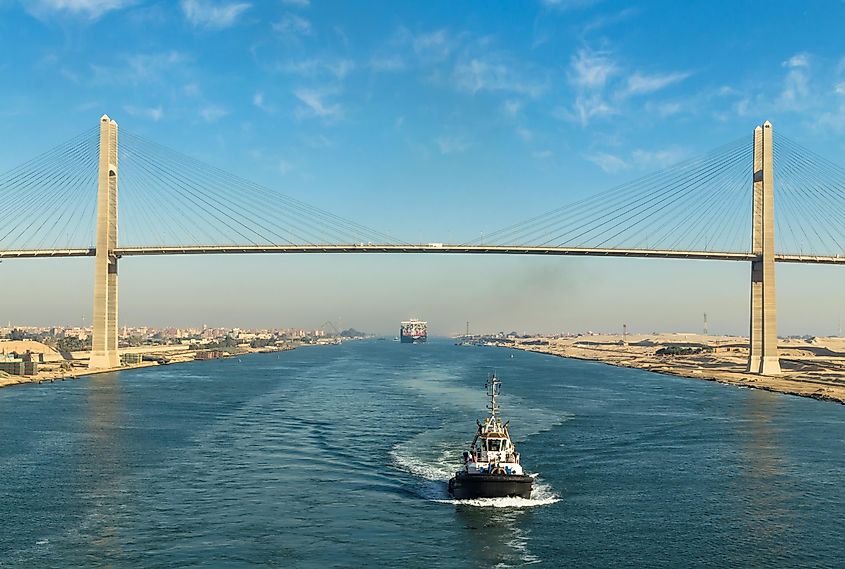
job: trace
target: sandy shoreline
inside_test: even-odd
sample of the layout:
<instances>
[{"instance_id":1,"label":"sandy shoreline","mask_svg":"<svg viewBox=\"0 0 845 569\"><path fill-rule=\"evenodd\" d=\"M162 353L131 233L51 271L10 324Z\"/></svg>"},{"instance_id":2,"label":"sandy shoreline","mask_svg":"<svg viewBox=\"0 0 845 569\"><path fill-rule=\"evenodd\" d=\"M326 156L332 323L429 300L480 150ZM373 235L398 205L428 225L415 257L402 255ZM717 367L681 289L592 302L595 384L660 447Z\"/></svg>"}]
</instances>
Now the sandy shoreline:
<instances>
[{"instance_id":1,"label":"sandy shoreline","mask_svg":"<svg viewBox=\"0 0 845 569\"><path fill-rule=\"evenodd\" d=\"M778 340L783 374L778 377L766 377L745 373L748 352L746 338L707 336L693 334L652 334L628 336L624 344L621 336L605 335L566 337L535 336L524 338L484 338L482 345L498 346L649 371L663 374L704 380L845 404L845 338L784 339ZM657 355L659 349L674 346L694 352L675 355Z\"/></svg>"},{"instance_id":2,"label":"sandy shoreline","mask_svg":"<svg viewBox=\"0 0 845 569\"><path fill-rule=\"evenodd\" d=\"M180 346L158 346L154 347L132 348L121 349L120 353L142 353L146 355L166 357L169 361L165 364L154 361L144 361L137 364L125 365L114 368L91 370L87 368L87 352L75 352L73 360L63 360L72 365L69 369L61 369L60 364L62 360L51 359L45 364L40 365L44 369L34 376L0 375L0 388L18 385L49 383L60 381L73 380L92 375L124 371L167 365L214 360L201 360L195 359L196 351ZM285 351L295 348L291 347L265 347L232 354L224 357L240 357L257 353L265 353Z\"/></svg>"}]
</instances>

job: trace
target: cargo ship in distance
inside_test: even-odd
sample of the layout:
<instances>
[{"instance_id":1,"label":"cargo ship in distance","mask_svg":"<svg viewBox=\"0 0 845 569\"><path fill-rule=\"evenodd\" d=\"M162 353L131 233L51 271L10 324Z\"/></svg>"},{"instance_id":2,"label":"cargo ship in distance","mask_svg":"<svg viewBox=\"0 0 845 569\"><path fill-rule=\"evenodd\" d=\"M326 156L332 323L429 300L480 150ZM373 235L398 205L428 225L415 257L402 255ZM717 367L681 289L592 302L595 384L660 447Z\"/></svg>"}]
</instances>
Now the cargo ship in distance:
<instances>
[{"instance_id":1,"label":"cargo ship in distance","mask_svg":"<svg viewBox=\"0 0 845 569\"><path fill-rule=\"evenodd\" d=\"M427 340L427 322L421 321L413 318L409 320L401 322L400 331L400 337L401 343L425 343Z\"/></svg>"}]
</instances>

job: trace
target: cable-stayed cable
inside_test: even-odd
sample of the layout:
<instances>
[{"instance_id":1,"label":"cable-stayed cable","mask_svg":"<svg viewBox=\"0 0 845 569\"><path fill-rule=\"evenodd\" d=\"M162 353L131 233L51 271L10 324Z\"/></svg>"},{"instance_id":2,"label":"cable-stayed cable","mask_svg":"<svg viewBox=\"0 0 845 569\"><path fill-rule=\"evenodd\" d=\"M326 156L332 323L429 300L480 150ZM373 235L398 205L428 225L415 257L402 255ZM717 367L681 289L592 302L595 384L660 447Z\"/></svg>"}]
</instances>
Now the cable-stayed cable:
<instances>
[{"instance_id":1,"label":"cable-stayed cable","mask_svg":"<svg viewBox=\"0 0 845 569\"><path fill-rule=\"evenodd\" d=\"M627 249L641 248L733 252L745 252L750 248L751 142L747 136L701 156L695 157L609 190L485 235L483 240L485 244L528 246ZM733 226L742 225L749 228L745 236ZM739 219L739 212L748 210L745 220ZM726 219L730 219L731 227L725 230Z\"/></svg>"}]
</instances>

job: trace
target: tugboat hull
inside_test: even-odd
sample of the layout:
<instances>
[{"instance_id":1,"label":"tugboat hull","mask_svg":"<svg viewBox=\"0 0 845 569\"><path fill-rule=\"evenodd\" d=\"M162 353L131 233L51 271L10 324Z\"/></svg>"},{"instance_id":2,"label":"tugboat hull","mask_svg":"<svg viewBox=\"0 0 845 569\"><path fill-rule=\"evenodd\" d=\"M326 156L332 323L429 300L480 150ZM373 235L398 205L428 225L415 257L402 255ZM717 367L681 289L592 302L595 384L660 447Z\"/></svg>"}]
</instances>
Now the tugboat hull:
<instances>
[{"instance_id":1,"label":"tugboat hull","mask_svg":"<svg viewBox=\"0 0 845 569\"><path fill-rule=\"evenodd\" d=\"M506 475L472 474L459 473L450 480L448 488L450 494L457 499L496 498L513 497L530 498L533 481L533 477L528 475Z\"/></svg>"}]
</instances>

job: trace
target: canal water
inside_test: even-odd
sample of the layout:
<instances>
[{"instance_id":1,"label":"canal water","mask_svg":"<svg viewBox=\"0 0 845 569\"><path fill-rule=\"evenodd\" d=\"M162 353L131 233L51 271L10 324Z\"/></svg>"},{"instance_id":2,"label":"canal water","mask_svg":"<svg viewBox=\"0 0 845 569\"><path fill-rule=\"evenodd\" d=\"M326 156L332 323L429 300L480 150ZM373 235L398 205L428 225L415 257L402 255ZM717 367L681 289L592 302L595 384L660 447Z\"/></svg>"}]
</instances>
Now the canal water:
<instances>
[{"instance_id":1,"label":"canal water","mask_svg":"<svg viewBox=\"0 0 845 569\"><path fill-rule=\"evenodd\" d=\"M80 381L0 389L0 567L483 567L842 567L841 547L845 530L845 406L505 349L460 347L441 340L422 345L369 341L95 376ZM483 412L485 376L494 368L503 381L502 407L527 468L540 474L531 500L494 500L457 503L447 497L446 483Z\"/></svg>"}]
</instances>

